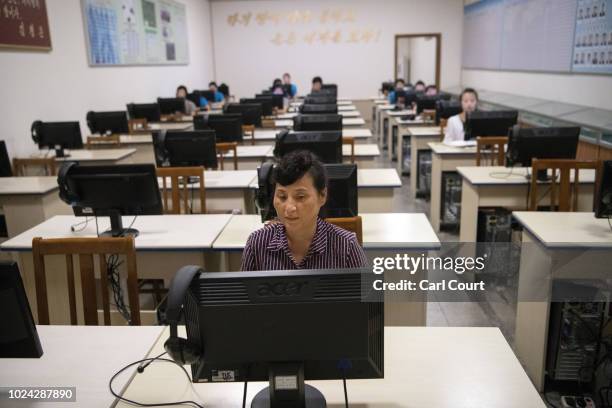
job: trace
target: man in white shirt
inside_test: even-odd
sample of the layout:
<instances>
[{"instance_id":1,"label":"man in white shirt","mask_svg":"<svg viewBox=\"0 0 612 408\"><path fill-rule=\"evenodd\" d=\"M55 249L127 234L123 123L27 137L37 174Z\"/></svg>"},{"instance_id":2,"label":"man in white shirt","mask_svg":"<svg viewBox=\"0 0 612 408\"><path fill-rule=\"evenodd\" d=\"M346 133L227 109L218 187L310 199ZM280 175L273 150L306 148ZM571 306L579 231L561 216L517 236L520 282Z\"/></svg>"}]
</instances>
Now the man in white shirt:
<instances>
[{"instance_id":1,"label":"man in white shirt","mask_svg":"<svg viewBox=\"0 0 612 408\"><path fill-rule=\"evenodd\" d=\"M465 136L464 131L464 127L466 112L472 112L477 109L478 99L478 94L473 88L465 88L460 95L460 99L462 108L462 112L449 118L447 124L445 131L444 143L459 141L464 141Z\"/></svg>"}]
</instances>

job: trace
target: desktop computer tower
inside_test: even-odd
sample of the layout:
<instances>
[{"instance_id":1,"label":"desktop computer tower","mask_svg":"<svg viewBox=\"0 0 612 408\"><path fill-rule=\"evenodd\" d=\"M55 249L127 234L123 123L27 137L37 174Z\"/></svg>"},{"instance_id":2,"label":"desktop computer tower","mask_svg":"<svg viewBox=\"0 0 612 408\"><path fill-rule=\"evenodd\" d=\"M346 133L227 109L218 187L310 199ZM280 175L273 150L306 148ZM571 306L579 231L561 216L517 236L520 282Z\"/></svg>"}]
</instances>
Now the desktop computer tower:
<instances>
[{"instance_id":1,"label":"desktop computer tower","mask_svg":"<svg viewBox=\"0 0 612 408\"><path fill-rule=\"evenodd\" d=\"M389 120L388 118L384 118L383 121L383 126L381 134L382 140L382 144L383 150L386 150L388 148L387 143L387 139L386 137L388 129L389 124Z\"/></svg>"},{"instance_id":2,"label":"desktop computer tower","mask_svg":"<svg viewBox=\"0 0 612 408\"><path fill-rule=\"evenodd\" d=\"M461 209L461 201L462 177L455 171L442 172L442 182L441 211L440 228L456 228L459 224Z\"/></svg>"},{"instance_id":3,"label":"desktop computer tower","mask_svg":"<svg viewBox=\"0 0 612 408\"><path fill-rule=\"evenodd\" d=\"M416 197L430 197L431 181L432 151L428 150L419 150L416 157L417 163L417 188Z\"/></svg>"},{"instance_id":4,"label":"desktop computer tower","mask_svg":"<svg viewBox=\"0 0 612 408\"><path fill-rule=\"evenodd\" d=\"M391 131L391 160L396 162L397 158L397 153L398 153L396 148L397 144L398 132L399 131L398 126L392 126Z\"/></svg>"},{"instance_id":5,"label":"desktop computer tower","mask_svg":"<svg viewBox=\"0 0 612 408\"><path fill-rule=\"evenodd\" d=\"M404 136L402 144L402 162L401 167L402 171L402 175L410 175L411 169L411 155L410 136Z\"/></svg>"},{"instance_id":6,"label":"desktop computer tower","mask_svg":"<svg viewBox=\"0 0 612 408\"><path fill-rule=\"evenodd\" d=\"M481 273L497 284L499 289L507 288L509 290L517 285L517 279L520 266L520 253L521 253L519 224L513 220L511 211L504 208L497 207L495 208L482 208L478 209L477 226L477 256L485 258L485 268ZM516 230L517 236L513 237Z\"/></svg>"}]
</instances>

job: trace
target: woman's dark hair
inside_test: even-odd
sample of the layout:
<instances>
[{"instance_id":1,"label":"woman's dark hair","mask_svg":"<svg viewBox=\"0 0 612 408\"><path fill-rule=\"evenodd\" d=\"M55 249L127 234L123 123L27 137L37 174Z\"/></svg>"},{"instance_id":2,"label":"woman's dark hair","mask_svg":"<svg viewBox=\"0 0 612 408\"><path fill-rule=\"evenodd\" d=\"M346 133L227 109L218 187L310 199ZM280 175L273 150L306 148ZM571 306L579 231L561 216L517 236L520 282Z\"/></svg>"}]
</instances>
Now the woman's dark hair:
<instances>
[{"instance_id":1,"label":"woman's dark hair","mask_svg":"<svg viewBox=\"0 0 612 408\"><path fill-rule=\"evenodd\" d=\"M214 81L212 81L209 83L209 87L215 85L213 86L218 87L217 83Z\"/></svg>"},{"instance_id":2,"label":"woman's dark hair","mask_svg":"<svg viewBox=\"0 0 612 408\"><path fill-rule=\"evenodd\" d=\"M181 85L177 87L176 92L177 94L178 92L178 91L182 89L183 90L185 91L185 94L188 94L188 91L186 87L187 86Z\"/></svg>"},{"instance_id":3,"label":"woman's dark hair","mask_svg":"<svg viewBox=\"0 0 612 408\"><path fill-rule=\"evenodd\" d=\"M430 89L435 89L437 92L437 86L435 85L428 85L425 90L426 92Z\"/></svg>"},{"instance_id":4,"label":"woman's dark hair","mask_svg":"<svg viewBox=\"0 0 612 408\"><path fill-rule=\"evenodd\" d=\"M399 78L400 79L396 79L395 81L395 85L396 87L398 83L406 84L405 83L405 81L403 79Z\"/></svg>"},{"instance_id":5,"label":"woman's dark hair","mask_svg":"<svg viewBox=\"0 0 612 408\"><path fill-rule=\"evenodd\" d=\"M415 86L420 85L426 86L425 85L425 84L422 80L418 80L415 84Z\"/></svg>"},{"instance_id":6,"label":"woman's dark hair","mask_svg":"<svg viewBox=\"0 0 612 408\"><path fill-rule=\"evenodd\" d=\"M476 90L472 88L466 88L461 92L459 100L461 101L464 94L469 93L473 94L478 102L479 98L478 94Z\"/></svg>"},{"instance_id":7,"label":"woman's dark hair","mask_svg":"<svg viewBox=\"0 0 612 408\"><path fill-rule=\"evenodd\" d=\"M314 187L321 194L327 186L327 173L324 166L312 152L303 150L295 150L283 156L278 164L274 168L272 175L272 182L274 186L277 183L283 186L287 186L294 183L305 175L310 174L313 180Z\"/></svg>"},{"instance_id":8,"label":"woman's dark hair","mask_svg":"<svg viewBox=\"0 0 612 408\"><path fill-rule=\"evenodd\" d=\"M277 78L273 80L273 86L271 87L275 88L278 87L282 87L282 83L281 79Z\"/></svg>"},{"instance_id":9,"label":"woman's dark hair","mask_svg":"<svg viewBox=\"0 0 612 408\"><path fill-rule=\"evenodd\" d=\"M319 76L315 76L312 80L312 82L313 84L318 82L322 84L323 82L321 77Z\"/></svg>"}]
</instances>

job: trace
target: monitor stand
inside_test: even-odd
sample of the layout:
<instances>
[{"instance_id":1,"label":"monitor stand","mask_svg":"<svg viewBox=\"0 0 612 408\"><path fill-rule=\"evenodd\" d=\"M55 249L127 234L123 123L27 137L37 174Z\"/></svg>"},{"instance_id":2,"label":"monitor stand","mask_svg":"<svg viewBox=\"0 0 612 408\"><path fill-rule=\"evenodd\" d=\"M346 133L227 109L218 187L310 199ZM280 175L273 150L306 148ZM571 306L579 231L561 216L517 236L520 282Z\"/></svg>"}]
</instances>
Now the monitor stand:
<instances>
[{"instance_id":1,"label":"monitor stand","mask_svg":"<svg viewBox=\"0 0 612 408\"><path fill-rule=\"evenodd\" d=\"M64 148L60 145L56 145L54 149L55 151L55 157L60 158L70 157L70 155L65 153L65 152Z\"/></svg>"},{"instance_id":2,"label":"monitor stand","mask_svg":"<svg viewBox=\"0 0 612 408\"><path fill-rule=\"evenodd\" d=\"M550 182L553 178L547 174L547 170L538 170L536 176L538 181L543 182ZM533 175L532 174L528 174L524 177L528 180L532 180L531 179Z\"/></svg>"},{"instance_id":3,"label":"monitor stand","mask_svg":"<svg viewBox=\"0 0 612 408\"><path fill-rule=\"evenodd\" d=\"M121 215L119 211L112 211L110 215L111 229L104 232L100 234L100 237L118 237L131 236L136 237L139 235L139 231L136 229L128 228L124 228L122 223L122 219Z\"/></svg>"},{"instance_id":4,"label":"monitor stand","mask_svg":"<svg viewBox=\"0 0 612 408\"><path fill-rule=\"evenodd\" d=\"M270 365L269 374L269 386L263 389L255 395L251 403L251 408L326 408L326 402L324 396L320 391L313 387L304 383L304 368L302 363L279 363Z\"/></svg>"}]
</instances>

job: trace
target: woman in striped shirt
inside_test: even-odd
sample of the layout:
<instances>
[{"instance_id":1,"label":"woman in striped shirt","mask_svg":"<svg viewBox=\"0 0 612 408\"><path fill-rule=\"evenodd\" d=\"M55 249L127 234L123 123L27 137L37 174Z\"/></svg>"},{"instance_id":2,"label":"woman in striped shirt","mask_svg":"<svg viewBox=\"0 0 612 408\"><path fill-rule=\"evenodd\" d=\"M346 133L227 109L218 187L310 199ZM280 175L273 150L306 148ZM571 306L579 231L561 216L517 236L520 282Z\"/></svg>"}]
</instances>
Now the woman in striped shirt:
<instances>
[{"instance_id":1,"label":"woman in striped shirt","mask_svg":"<svg viewBox=\"0 0 612 408\"><path fill-rule=\"evenodd\" d=\"M327 195L327 175L324 167L312 153L304 151L295 151L284 156L273 171L272 182L275 186L273 204L278 216L278 222L273 222L254 232L249 237L242 258L241 271L268 270L361 268L367 266L367 261L363 250L357 240L355 234L326 222L318 216L320 208L325 204Z\"/></svg>"}]
</instances>

